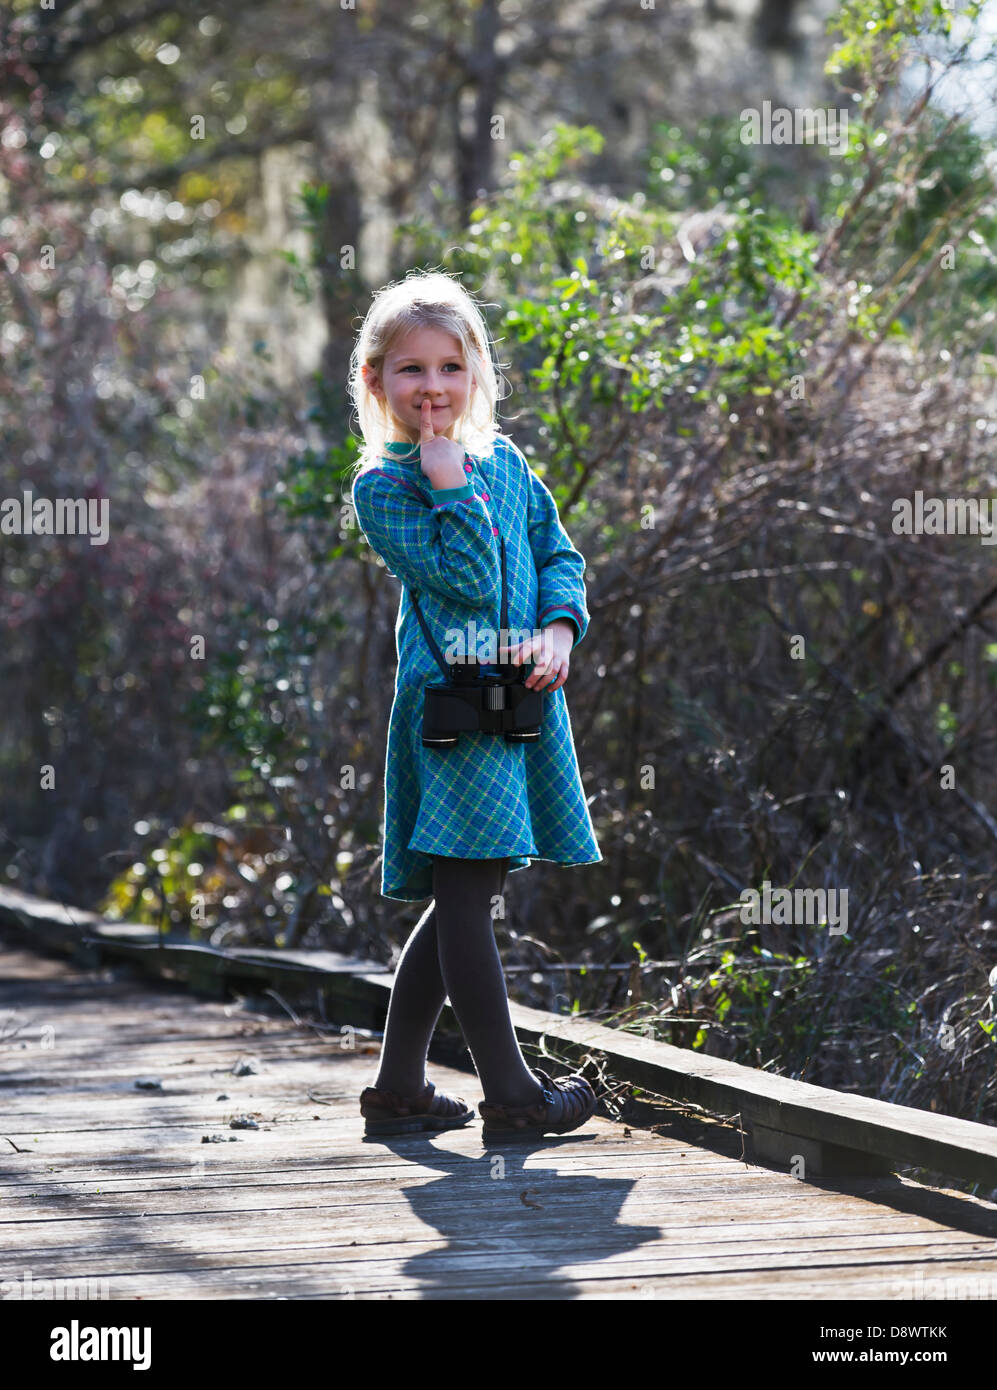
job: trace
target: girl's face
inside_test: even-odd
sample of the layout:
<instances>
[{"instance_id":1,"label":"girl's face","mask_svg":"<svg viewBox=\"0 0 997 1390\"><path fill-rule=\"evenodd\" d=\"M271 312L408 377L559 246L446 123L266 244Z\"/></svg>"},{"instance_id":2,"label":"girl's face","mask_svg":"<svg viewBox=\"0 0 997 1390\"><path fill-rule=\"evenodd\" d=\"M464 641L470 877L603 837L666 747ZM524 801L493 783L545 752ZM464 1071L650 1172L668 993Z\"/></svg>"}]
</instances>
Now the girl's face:
<instances>
[{"instance_id":1,"label":"girl's face","mask_svg":"<svg viewBox=\"0 0 997 1390\"><path fill-rule=\"evenodd\" d=\"M396 432L413 444L421 437L421 403L428 397L433 404L432 419L435 433L452 439L457 420L465 411L475 384L465 361L460 340L437 328L425 326L411 330L395 342L387 353L380 376L366 363L361 370L369 390L384 404Z\"/></svg>"}]
</instances>

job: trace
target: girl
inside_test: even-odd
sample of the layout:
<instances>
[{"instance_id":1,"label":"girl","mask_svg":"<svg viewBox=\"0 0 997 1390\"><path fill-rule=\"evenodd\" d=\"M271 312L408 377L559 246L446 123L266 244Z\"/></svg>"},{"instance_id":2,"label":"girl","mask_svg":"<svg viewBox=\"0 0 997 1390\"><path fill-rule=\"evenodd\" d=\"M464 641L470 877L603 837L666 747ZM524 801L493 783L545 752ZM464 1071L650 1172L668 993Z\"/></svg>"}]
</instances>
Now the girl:
<instances>
[{"instance_id":1,"label":"girl","mask_svg":"<svg viewBox=\"0 0 997 1390\"><path fill-rule=\"evenodd\" d=\"M560 523L554 498L515 445L494 424L497 387L486 326L478 307L461 284L442 272L416 272L376 293L353 352L350 387L365 443L352 489L353 506L366 540L403 585L395 628L398 668L387 738L382 896L404 901L434 900L406 942L393 983L376 1083L360 1096L367 1135L456 1128L475 1117L462 1099L437 1090L424 1076L428 1047L442 1006L449 995L484 1090L483 1135L566 1133L584 1123L594 1111L595 1094L581 1075L557 1079L527 1066L513 1029L490 907L503 893L507 873L530 866L530 856L566 864L602 863L578 768L564 693L572 649L588 628L583 562ZM415 590L426 622L442 652L459 629L472 659L478 648L470 633L493 637L481 670L500 670L493 658L534 663L525 686L545 692L540 741L520 744L488 731L461 732L455 748L422 746L423 686L442 677L417 618L409 590ZM534 634L526 641L500 646L500 537L504 539L509 630Z\"/></svg>"}]
</instances>

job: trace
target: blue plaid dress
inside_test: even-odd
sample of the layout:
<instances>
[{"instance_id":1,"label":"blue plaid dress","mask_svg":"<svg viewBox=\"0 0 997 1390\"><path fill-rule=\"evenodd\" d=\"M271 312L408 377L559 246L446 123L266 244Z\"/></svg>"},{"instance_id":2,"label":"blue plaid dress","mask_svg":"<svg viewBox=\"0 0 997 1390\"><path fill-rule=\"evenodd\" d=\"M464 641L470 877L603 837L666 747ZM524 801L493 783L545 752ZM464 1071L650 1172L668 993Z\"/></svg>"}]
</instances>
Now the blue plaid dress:
<instances>
[{"instance_id":1,"label":"blue plaid dress","mask_svg":"<svg viewBox=\"0 0 997 1390\"><path fill-rule=\"evenodd\" d=\"M560 616L573 623L576 648L590 625L583 577L586 564L561 525L553 496L509 437L497 435L490 457L465 455L465 486L433 490L421 469L418 446L390 440L379 463L358 473L352 488L353 505L366 540L403 585L395 628L398 668L388 730L384 785L384 845L381 896L415 902L432 896L432 856L510 859L509 872L528 867L532 857L572 866L602 862L577 761L564 688L545 693L541 739L532 744L510 743L500 734L461 732L457 747L439 750L421 745L423 686L443 678L418 621L409 590L414 589L431 632L445 656L455 628L464 633L470 654L479 653L485 670L498 670L479 634L484 627L498 634L501 623L500 531L505 543L509 630L542 628Z\"/></svg>"}]
</instances>

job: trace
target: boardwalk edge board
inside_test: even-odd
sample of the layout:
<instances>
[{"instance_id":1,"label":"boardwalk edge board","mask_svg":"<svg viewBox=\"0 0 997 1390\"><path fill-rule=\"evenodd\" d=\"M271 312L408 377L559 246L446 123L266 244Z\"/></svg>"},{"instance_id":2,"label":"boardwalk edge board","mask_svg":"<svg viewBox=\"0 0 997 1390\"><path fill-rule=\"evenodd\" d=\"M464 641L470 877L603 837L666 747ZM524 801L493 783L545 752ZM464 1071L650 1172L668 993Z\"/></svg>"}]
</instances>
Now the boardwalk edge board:
<instances>
[{"instance_id":1,"label":"boardwalk edge board","mask_svg":"<svg viewBox=\"0 0 997 1390\"><path fill-rule=\"evenodd\" d=\"M997 1188L997 1127L816 1086L585 1020L510 1004L519 1041L552 1046L573 1065L590 1055L600 1057L616 1079L661 1096L741 1119L748 1159L791 1165L801 1159L808 1175L883 1175L902 1165L924 1168ZM83 963L94 965L107 958L125 960L161 977L184 981L195 991L219 996L234 982L273 988L284 997L316 1000L322 1012L331 1004L356 1027L383 1027L393 975L381 963L324 951L217 948L159 936L154 927L108 921L93 913L64 906L0 885L0 926L14 930L37 946L68 952ZM448 1003L443 1016L451 1028L458 1026Z\"/></svg>"}]
</instances>

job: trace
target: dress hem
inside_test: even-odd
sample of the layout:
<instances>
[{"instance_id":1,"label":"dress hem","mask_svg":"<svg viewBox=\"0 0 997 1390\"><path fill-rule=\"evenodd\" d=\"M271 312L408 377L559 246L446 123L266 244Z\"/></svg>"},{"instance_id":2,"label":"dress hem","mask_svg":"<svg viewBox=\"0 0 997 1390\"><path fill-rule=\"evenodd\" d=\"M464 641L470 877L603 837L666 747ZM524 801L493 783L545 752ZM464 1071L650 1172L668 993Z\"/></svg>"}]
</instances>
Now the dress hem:
<instances>
[{"instance_id":1,"label":"dress hem","mask_svg":"<svg viewBox=\"0 0 997 1390\"><path fill-rule=\"evenodd\" d=\"M598 858L582 860L562 860L540 855L529 856L526 863L511 865L509 870L510 874L530 867L533 860L550 863L564 867L579 867L606 862L605 857L600 854ZM393 901L412 902L422 902L433 897L432 891L420 895L406 894L402 891L403 885L394 891L387 891L382 884L380 896ZM459 856L471 858L499 858L512 856L490 854L483 856Z\"/></svg>"}]
</instances>

